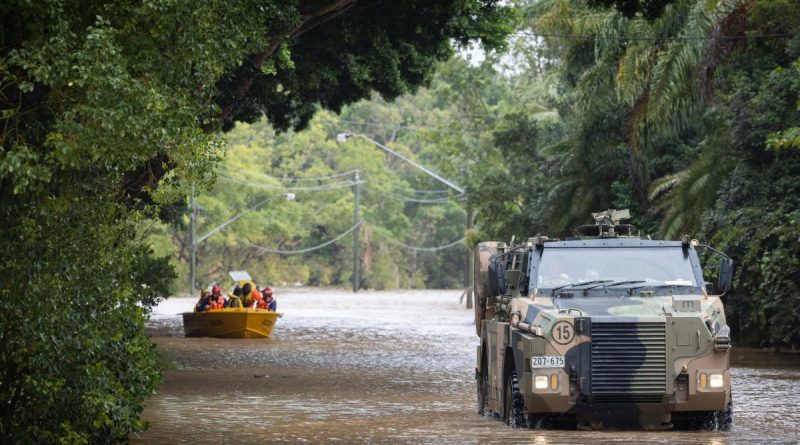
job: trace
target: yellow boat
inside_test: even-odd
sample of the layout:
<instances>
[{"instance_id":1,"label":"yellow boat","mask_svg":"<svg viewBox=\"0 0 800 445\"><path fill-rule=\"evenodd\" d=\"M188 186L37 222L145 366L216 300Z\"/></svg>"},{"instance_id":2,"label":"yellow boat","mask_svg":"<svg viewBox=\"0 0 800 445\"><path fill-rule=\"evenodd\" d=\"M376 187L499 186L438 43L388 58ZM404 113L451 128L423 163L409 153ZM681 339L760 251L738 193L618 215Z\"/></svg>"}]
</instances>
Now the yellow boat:
<instances>
[{"instance_id":1,"label":"yellow boat","mask_svg":"<svg viewBox=\"0 0 800 445\"><path fill-rule=\"evenodd\" d=\"M218 310L183 313L183 323L186 337L248 338L268 338L278 318L283 316L279 313L260 309L241 309L237 308L227 309Z\"/></svg>"}]
</instances>

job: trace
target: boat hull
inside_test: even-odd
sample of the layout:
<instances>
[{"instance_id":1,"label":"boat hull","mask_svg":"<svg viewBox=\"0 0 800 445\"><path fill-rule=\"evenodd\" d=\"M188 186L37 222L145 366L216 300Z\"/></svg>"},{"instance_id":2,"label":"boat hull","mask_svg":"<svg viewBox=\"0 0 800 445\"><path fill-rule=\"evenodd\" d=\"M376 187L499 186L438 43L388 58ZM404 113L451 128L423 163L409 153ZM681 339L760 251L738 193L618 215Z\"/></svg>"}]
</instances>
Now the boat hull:
<instances>
[{"instance_id":1,"label":"boat hull","mask_svg":"<svg viewBox=\"0 0 800 445\"><path fill-rule=\"evenodd\" d=\"M282 314L265 310L253 309L222 309L212 311L183 313L183 320L185 335L187 337L245 338L268 338L277 320Z\"/></svg>"}]
</instances>

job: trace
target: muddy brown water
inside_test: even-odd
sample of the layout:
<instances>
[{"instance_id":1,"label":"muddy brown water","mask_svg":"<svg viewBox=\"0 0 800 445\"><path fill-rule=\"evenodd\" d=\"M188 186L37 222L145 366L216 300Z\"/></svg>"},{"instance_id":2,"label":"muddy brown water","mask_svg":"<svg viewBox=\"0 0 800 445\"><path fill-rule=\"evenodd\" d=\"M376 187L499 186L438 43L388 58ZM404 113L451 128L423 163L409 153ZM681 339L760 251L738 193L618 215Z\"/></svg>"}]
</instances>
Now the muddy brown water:
<instances>
[{"instance_id":1,"label":"muddy brown water","mask_svg":"<svg viewBox=\"0 0 800 445\"><path fill-rule=\"evenodd\" d=\"M148 325L153 340L171 363L159 392L148 401L143 416L151 425L149 430L133 438L134 443L172 444L177 443L437 443L614 444L642 443L679 444L800 443L800 357L736 350L732 354L732 380L734 396L734 425L731 432L512 430L499 421L477 415L475 404L474 360L477 342L471 312L458 303L459 291L346 292L337 290L293 289L277 292L279 309L285 316L279 320L271 339L253 340L184 338L179 313L190 310L195 300L175 297L157 307Z\"/></svg>"}]
</instances>

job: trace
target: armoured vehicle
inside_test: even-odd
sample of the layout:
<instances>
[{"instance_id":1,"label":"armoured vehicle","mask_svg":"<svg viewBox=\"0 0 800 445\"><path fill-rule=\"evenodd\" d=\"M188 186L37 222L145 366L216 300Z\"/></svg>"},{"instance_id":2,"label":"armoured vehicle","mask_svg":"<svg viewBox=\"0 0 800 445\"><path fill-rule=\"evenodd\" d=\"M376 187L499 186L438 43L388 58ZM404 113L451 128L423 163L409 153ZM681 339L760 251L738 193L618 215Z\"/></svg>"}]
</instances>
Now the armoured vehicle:
<instances>
[{"instance_id":1,"label":"armoured vehicle","mask_svg":"<svg viewBox=\"0 0 800 445\"><path fill-rule=\"evenodd\" d=\"M503 418L509 425L537 427L566 422L583 429L630 427L652 430L676 428L728 430L732 422L731 393L729 369L730 329L726 323L722 297L730 288L734 262L724 254L685 237L680 241L655 240L634 235L636 227L619 221L630 217L628 210L594 213L595 224L578 227L575 237L558 240L540 236L512 246L501 242L481 242L476 251L474 291L476 296L476 328L481 341L477 349L476 380L479 412ZM699 246L720 254L720 264L716 284L705 283L698 253Z\"/></svg>"}]
</instances>

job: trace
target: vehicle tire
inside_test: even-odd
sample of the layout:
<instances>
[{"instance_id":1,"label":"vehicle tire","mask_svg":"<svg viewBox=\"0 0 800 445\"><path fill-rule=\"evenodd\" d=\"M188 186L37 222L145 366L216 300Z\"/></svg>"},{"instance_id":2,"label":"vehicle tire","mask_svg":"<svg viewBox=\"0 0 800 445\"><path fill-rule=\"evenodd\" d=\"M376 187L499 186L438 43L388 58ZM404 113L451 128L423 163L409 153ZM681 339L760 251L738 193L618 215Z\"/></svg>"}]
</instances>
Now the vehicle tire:
<instances>
[{"instance_id":1,"label":"vehicle tire","mask_svg":"<svg viewBox=\"0 0 800 445\"><path fill-rule=\"evenodd\" d=\"M693 431L729 431L732 425L733 421L732 402L729 402L725 410L715 411L684 412L679 417L673 414L673 422L675 429Z\"/></svg>"},{"instance_id":2,"label":"vehicle tire","mask_svg":"<svg viewBox=\"0 0 800 445\"><path fill-rule=\"evenodd\" d=\"M714 411L698 411L694 412L682 412L679 414L673 413L673 428L677 430L688 431L706 431L711 429L710 426L713 422Z\"/></svg>"},{"instance_id":3,"label":"vehicle tire","mask_svg":"<svg viewBox=\"0 0 800 445\"><path fill-rule=\"evenodd\" d=\"M729 402L725 409L718 411L714 412L714 426L716 430L721 431L730 431L733 421L733 416L732 401Z\"/></svg>"},{"instance_id":4,"label":"vehicle tire","mask_svg":"<svg viewBox=\"0 0 800 445\"><path fill-rule=\"evenodd\" d=\"M488 392L488 370L484 368L476 377L477 389L477 406L478 414L485 415L485 411L486 403Z\"/></svg>"},{"instance_id":5,"label":"vehicle tire","mask_svg":"<svg viewBox=\"0 0 800 445\"><path fill-rule=\"evenodd\" d=\"M527 428L527 414L524 405L524 400L520 390L516 371L513 370L506 383L504 402L504 416L507 424L513 428Z\"/></svg>"}]
</instances>

